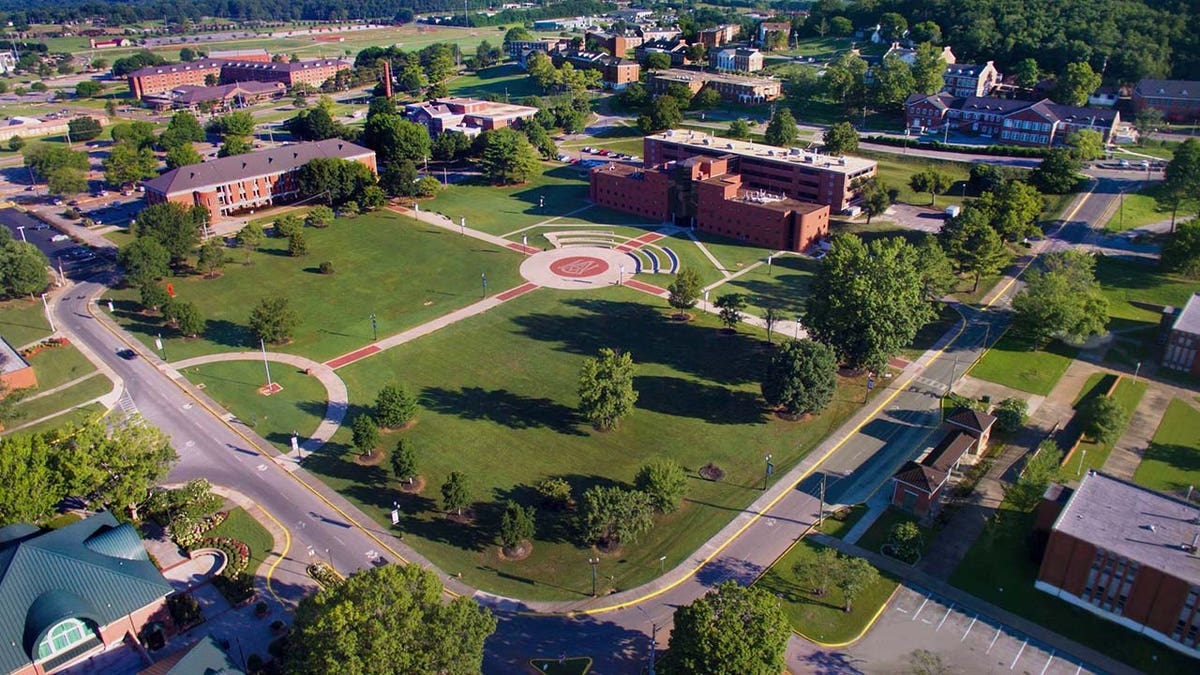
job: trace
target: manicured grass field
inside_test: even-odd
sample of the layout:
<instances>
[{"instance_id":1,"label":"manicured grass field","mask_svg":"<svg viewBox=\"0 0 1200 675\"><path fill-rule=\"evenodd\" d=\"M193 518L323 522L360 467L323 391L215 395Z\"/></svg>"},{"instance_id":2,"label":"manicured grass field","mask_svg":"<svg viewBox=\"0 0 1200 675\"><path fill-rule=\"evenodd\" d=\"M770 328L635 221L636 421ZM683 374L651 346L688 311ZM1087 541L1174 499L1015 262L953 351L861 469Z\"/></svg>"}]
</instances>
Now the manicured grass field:
<instances>
[{"instance_id":1,"label":"manicured grass field","mask_svg":"<svg viewBox=\"0 0 1200 675\"><path fill-rule=\"evenodd\" d=\"M1090 469L1100 470L1111 453L1115 443L1102 444L1085 438L1063 467L1064 479L1080 480ZM1127 377L1123 377L1111 396L1131 415L1138 405L1148 386L1146 381L1135 382ZM1111 386L1114 376L1106 373L1095 373L1088 378L1075 403L1076 408L1085 400L1095 396L1103 396ZM1063 448L1064 452L1069 448Z\"/></svg>"},{"instance_id":2,"label":"manicured grass field","mask_svg":"<svg viewBox=\"0 0 1200 675\"><path fill-rule=\"evenodd\" d=\"M226 519L219 525L208 532L206 536L217 537L226 537L239 540L247 544L250 551L250 562L246 570L252 575L273 550L273 539L269 531L242 507L237 507L230 510Z\"/></svg>"},{"instance_id":3,"label":"manicured grass field","mask_svg":"<svg viewBox=\"0 0 1200 675\"><path fill-rule=\"evenodd\" d=\"M18 349L23 346L49 336L51 332L49 324L41 301L22 298L8 301L0 304L0 335L12 346Z\"/></svg>"},{"instance_id":4,"label":"manicured grass field","mask_svg":"<svg viewBox=\"0 0 1200 675\"><path fill-rule=\"evenodd\" d=\"M1034 519L1033 513L1016 510L1006 501L970 549L951 577L951 583L979 598L995 604L1130 665L1145 673L1190 673L1195 671L1195 661L1113 622L1101 618L1035 588L1038 566L1031 556L1028 542Z\"/></svg>"},{"instance_id":5,"label":"manicured grass field","mask_svg":"<svg viewBox=\"0 0 1200 675\"><path fill-rule=\"evenodd\" d=\"M908 186L911 176L932 167L951 177L955 184L945 193L938 195L934 208L941 209L949 205L962 203L963 183L969 176L969 164L912 157L887 153L860 152L856 154L870 157L878 162L877 179L886 183L889 188L899 189L898 201L909 204L925 207L930 207L930 195L926 193L916 193Z\"/></svg>"},{"instance_id":6,"label":"manicured grass field","mask_svg":"<svg viewBox=\"0 0 1200 675\"><path fill-rule=\"evenodd\" d=\"M70 424L81 424L87 421L98 419L106 414L107 410L100 403L94 403L75 408L68 412L22 429L15 433L27 434L42 433ZM17 420L15 424L20 424L22 420Z\"/></svg>"},{"instance_id":7,"label":"manicured grass field","mask_svg":"<svg viewBox=\"0 0 1200 675\"><path fill-rule=\"evenodd\" d=\"M520 284L518 254L386 211L349 219L339 219L328 229L305 229L311 250L307 257L295 258L286 255L287 240L268 238L259 252L251 254L252 265L244 265L244 251L229 250L230 262L218 279L204 279L199 275L172 280L178 299L195 303L209 324L201 339L182 339L155 315L142 315L137 289L124 289L111 294L117 301L116 320L152 349L155 334L163 333L169 361L203 354L254 348L248 326L249 312L262 297L285 295L301 318L292 343L274 348L324 361L372 342L371 313L376 314L381 338L425 322L482 298L480 275L486 272L490 288L494 293ZM332 261L336 274L322 275L316 269L321 261Z\"/></svg>"},{"instance_id":8,"label":"manicured grass field","mask_svg":"<svg viewBox=\"0 0 1200 675\"><path fill-rule=\"evenodd\" d=\"M769 272L765 264L721 286L716 290L717 294L736 292L746 295L753 314L760 315L763 309L769 304L781 310L785 319L794 321L802 311L813 274L820 263L810 258L794 255L774 256Z\"/></svg>"},{"instance_id":9,"label":"manicured grass field","mask_svg":"<svg viewBox=\"0 0 1200 675\"><path fill-rule=\"evenodd\" d=\"M709 251L722 265L726 272L734 273L755 262L764 261L773 251L725 237L697 230L693 232L697 240L704 244Z\"/></svg>"},{"instance_id":10,"label":"manicured grass field","mask_svg":"<svg viewBox=\"0 0 1200 675\"><path fill-rule=\"evenodd\" d=\"M890 534L893 527L901 522L910 522L917 523L917 519L912 515L898 509L890 507L884 511L856 543L860 547L871 552L882 553L882 547L889 542ZM921 527L922 539L922 553L929 548L935 535L934 531Z\"/></svg>"},{"instance_id":11,"label":"manicured grass field","mask_svg":"<svg viewBox=\"0 0 1200 675\"><path fill-rule=\"evenodd\" d=\"M305 465L386 527L393 500L399 500L403 514L397 533L449 573L462 572L465 582L487 590L530 598L576 598L591 592L588 569L575 567L591 550L577 543L569 526L570 515L542 510L532 557L518 563L500 559L495 541L500 503L509 497L533 505L532 483L557 475L571 483L577 498L590 485L632 482L638 467L655 456L673 457L691 474L689 498L678 512L658 519L654 531L613 555L603 554L599 570L607 588L631 588L659 575L661 554L668 566L678 564L761 492L762 456L772 453L780 477L861 404L861 381L846 381L827 412L804 423L783 422L766 412L760 399L757 375L767 354L760 334L743 327L737 336L722 335L715 318L702 314L689 324L671 323L657 301L627 289L610 288L570 294L543 289L339 371L352 393L348 420L369 406L380 387L396 380L418 393L423 407L415 426L403 433L415 445L427 487L420 496L401 494L384 463L368 468L355 464L344 427L323 450L305 459ZM640 395L636 408L613 433L597 433L576 417L578 373L583 361L604 345L630 352L638 368L635 385ZM440 512L440 486L454 470L466 473L473 487L475 523L447 522ZM695 471L711 461L727 472L722 482L699 480ZM386 435L381 446L390 452L399 434Z\"/></svg>"},{"instance_id":12,"label":"manicured grass field","mask_svg":"<svg viewBox=\"0 0 1200 675\"><path fill-rule=\"evenodd\" d=\"M65 410L92 400L109 392L112 388L112 383L107 377L97 373L97 374L61 391L54 394L18 404L17 409L23 417L15 423L28 422Z\"/></svg>"},{"instance_id":13,"label":"manicured grass field","mask_svg":"<svg viewBox=\"0 0 1200 675\"><path fill-rule=\"evenodd\" d=\"M844 596L838 588L832 588L823 596L815 596L801 584L791 570L797 562L816 556L824 547L807 539L801 539L757 581L756 585L781 598L783 610L793 630L805 638L820 644L840 644L854 640L866 630L870 622L895 591L899 583L896 579L881 573L880 578L856 598L851 612L843 612Z\"/></svg>"},{"instance_id":14,"label":"manicured grass field","mask_svg":"<svg viewBox=\"0 0 1200 675\"><path fill-rule=\"evenodd\" d=\"M1096 276L1109 303L1110 329L1150 325L1157 326L1161 316L1161 306L1166 305L1182 307L1194 292L1200 291L1200 282L1163 273L1155 266L1114 257L1097 257Z\"/></svg>"},{"instance_id":15,"label":"manicured grass field","mask_svg":"<svg viewBox=\"0 0 1200 675\"><path fill-rule=\"evenodd\" d=\"M183 374L194 384L203 385L204 391L226 409L234 411L254 410L251 416L241 420L283 451L290 452L291 432L298 431L302 440L312 435L323 417L325 409L326 392L319 380L283 363L271 363L271 379L283 387L282 391L266 397L257 392L264 385L266 375L262 361L237 361L207 364L186 369Z\"/></svg>"},{"instance_id":16,"label":"manicured grass field","mask_svg":"<svg viewBox=\"0 0 1200 675\"><path fill-rule=\"evenodd\" d=\"M34 393L48 390L75 379L96 371L95 366L73 345L46 349L27 359L33 368L37 379L38 385Z\"/></svg>"},{"instance_id":17,"label":"manicured grass field","mask_svg":"<svg viewBox=\"0 0 1200 675\"><path fill-rule=\"evenodd\" d=\"M435 197L421 202L420 209L441 213L458 223L460 218L465 216L467 226L488 233L500 235L587 207L588 184L575 166L556 163L543 163L543 173L520 185L501 187L489 185L481 180L449 185ZM544 199L544 207L538 207L540 197ZM582 217L586 211L571 217Z\"/></svg>"},{"instance_id":18,"label":"manicured grass field","mask_svg":"<svg viewBox=\"0 0 1200 675\"><path fill-rule=\"evenodd\" d=\"M453 96L480 98L498 97L496 100L518 103L520 99L530 96L542 95L542 90L518 64L502 64L457 77L448 82L449 93Z\"/></svg>"},{"instance_id":19,"label":"manicured grass field","mask_svg":"<svg viewBox=\"0 0 1200 675\"><path fill-rule=\"evenodd\" d=\"M830 536L841 539L865 514L868 507L864 504L857 504L842 510L835 515L828 515L822 523L819 531Z\"/></svg>"},{"instance_id":20,"label":"manicured grass field","mask_svg":"<svg viewBox=\"0 0 1200 675\"><path fill-rule=\"evenodd\" d=\"M1200 410L1180 399L1173 398L1134 476L1134 481L1152 489L1181 495L1186 493L1190 486L1200 486Z\"/></svg>"},{"instance_id":21,"label":"manicured grass field","mask_svg":"<svg viewBox=\"0 0 1200 675\"><path fill-rule=\"evenodd\" d=\"M999 339L968 373L972 376L1038 395L1048 395L1075 357L1076 349L1055 341L1043 349L1031 350L1030 345L1025 339L1009 332Z\"/></svg>"},{"instance_id":22,"label":"manicured grass field","mask_svg":"<svg viewBox=\"0 0 1200 675\"><path fill-rule=\"evenodd\" d=\"M1125 194L1118 208L1105 225L1105 229L1111 232L1120 232L1135 228L1170 219L1171 215L1170 210L1160 209L1155 196L1161 183L1154 183L1137 192L1130 192Z\"/></svg>"}]
</instances>

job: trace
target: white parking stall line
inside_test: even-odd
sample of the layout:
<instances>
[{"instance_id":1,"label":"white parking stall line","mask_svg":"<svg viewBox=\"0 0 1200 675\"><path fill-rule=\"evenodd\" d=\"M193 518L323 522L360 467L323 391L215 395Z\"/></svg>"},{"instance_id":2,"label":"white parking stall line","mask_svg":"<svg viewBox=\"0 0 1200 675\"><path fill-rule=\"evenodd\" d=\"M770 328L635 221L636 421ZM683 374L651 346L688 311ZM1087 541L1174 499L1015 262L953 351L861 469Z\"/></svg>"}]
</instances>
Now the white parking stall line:
<instances>
[{"instance_id":1,"label":"white parking stall line","mask_svg":"<svg viewBox=\"0 0 1200 675\"><path fill-rule=\"evenodd\" d=\"M1028 639L1023 641L1023 642L1017 654L1014 658L1010 666L1010 670L1014 669L1017 662L1020 658L1022 654L1028 643Z\"/></svg>"},{"instance_id":2,"label":"white parking stall line","mask_svg":"<svg viewBox=\"0 0 1200 675\"><path fill-rule=\"evenodd\" d=\"M951 613L953 611L954 603L952 603L947 609L946 613L938 624L937 629L936 627L935 632L940 631L940 629L943 625L948 617Z\"/></svg>"},{"instance_id":3,"label":"white parking stall line","mask_svg":"<svg viewBox=\"0 0 1200 675\"><path fill-rule=\"evenodd\" d=\"M1046 672L1050 665L1053 661L1055 655L1055 651L1052 649L1049 656L1048 660L1039 674L1040 675L1045 675Z\"/></svg>"},{"instance_id":4,"label":"white parking stall line","mask_svg":"<svg viewBox=\"0 0 1200 675\"><path fill-rule=\"evenodd\" d=\"M1082 663L1080 663L1077 667L1077 669L1075 675L1079 675L1081 673L1082 669Z\"/></svg>"},{"instance_id":5,"label":"white parking stall line","mask_svg":"<svg viewBox=\"0 0 1200 675\"><path fill-rule=\"evenodd\" d=\"M928 602L930 597L926 596L924 600L920 606L913 615L912 620L915 621Z\"/></svg>"},{"instance_id":6,"label":"white parking stall line","mask_svg":"<svg viewBox=\"0 0 1200 675\"><path fill-rule=\"evenodd\" d=\"M977 613L972 619L968 627L961 638L960 642L964 642L967 637L978 619Z\"/></svg>"},{"instance_id":7,"label":"white parking stall line","mask_svg":"<svg viewBox=\"0 0 1200 675\"><path fill-rule=\"evenodd\" d=\"M994 646L1001 632L1001 628L997 627L996 632L988 648L985 652L985 654L989 654L991 650Z\"/></svg>"}]
</instances>

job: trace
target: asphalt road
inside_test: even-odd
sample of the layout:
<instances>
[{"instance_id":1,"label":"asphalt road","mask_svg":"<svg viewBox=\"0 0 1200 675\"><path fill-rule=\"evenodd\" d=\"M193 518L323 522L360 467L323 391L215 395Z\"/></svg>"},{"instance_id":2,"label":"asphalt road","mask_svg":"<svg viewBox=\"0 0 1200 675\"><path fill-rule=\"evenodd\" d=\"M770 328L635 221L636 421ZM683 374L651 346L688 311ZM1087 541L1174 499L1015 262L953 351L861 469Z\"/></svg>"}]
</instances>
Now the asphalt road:
<instances>
[{"instance_id":1,"label":"asphalt road","mask_svg":"<svg viewBox=\"0 0 1200 675\"><path fill-rule=\"evenodd\" d=\"M59 322L95 350L128 384L128 399L147 420L169 433L181 458L169 477L179 481L202 477L245 493L289 528L292 541L286 565L303 567L309 560L328 558L343 573L382 562L377 541L349 523L327 503L295 481L281 465L260 456L239 435L198 405L152 363L140 358L127 362L115 354L127 346L87 311L86 298L103 291L102 280L81 282L52 308ZM776 502L705 566L681 584L635 607L577 618L523 616L499 611L499 629L486 645L485 672L523 672L528 657L586 654L596 658L595 673L638 672L647 655L652 624L658 626L658 645L666 646L672 612L728 579L750 582L812 523L818 509L814 477ZM1006 317L1002 311L968 314L968 323L957 343L899 392L878 413L834 452L821 469L827 474L828 502L852 503L866 499L900 464L921 451L935 429L937 400L950 381L977 354L985 339L995 340ZM1043 245L1050 251L1083 241L1090 234L1087 222L1096 222L1108 209L1123 183L1105 176L1070 221ZM275 591L286 599L295 600L301 594L298 588L276 583ZM374 526L364 514L350 512L354 520ZM1008 302L1004 299L993 306L1001 311ZM1010 296L1020 285L1014 283L1007 291ZM580 574L587 574L587 566L581 563ZM703 548L695 557L708 555Z\"/></svg>"}]
</instances>

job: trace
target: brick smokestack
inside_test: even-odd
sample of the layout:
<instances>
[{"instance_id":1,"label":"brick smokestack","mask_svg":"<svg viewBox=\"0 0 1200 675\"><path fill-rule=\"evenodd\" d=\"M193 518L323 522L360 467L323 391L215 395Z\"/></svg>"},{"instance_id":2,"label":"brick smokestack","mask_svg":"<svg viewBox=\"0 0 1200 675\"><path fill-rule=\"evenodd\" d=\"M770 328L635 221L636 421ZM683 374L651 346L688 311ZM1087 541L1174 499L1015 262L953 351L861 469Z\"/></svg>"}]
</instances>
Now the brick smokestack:
<instances>
[{"instance_id":1,"label":"brick smokestack","mask_svg":"<svg viewBox=\"0 0 1200 675\"><path fill-rule=\"evenodd\" d=\"M393 95L390 62L385 59L383 70L384 96L390 99Z\"/></svg>"}]
</instances>

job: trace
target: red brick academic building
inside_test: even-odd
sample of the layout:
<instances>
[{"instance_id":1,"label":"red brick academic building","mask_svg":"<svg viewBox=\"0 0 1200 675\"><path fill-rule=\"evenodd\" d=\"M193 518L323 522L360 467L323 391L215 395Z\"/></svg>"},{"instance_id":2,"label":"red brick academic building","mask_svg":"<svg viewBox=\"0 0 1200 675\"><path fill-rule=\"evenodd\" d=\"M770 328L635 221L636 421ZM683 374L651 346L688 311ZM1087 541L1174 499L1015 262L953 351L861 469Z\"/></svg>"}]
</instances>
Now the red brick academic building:
<instances>
[{"instance_id":1,"label":"red brick academic building","mask_svg":"<svg viewBox=\"0 0 1200 675\"><path fill-rule=\"evenodd\" d=\"M186 206L203 205L215 216L223 216L292 201L299 197L297 171L311 160L324 157L358 161L377 171L375 151L340 139L328 139L322 141L299 143L248 154L232 156L178 168L141 183L145 188L145 199L148 204L175 202Z\"/></svg>"},{"instance_id":2,"label":"red brick academic building","mask_svg":"<svg viewBox=\"0 0 1200 675\"><path fill-rule=\"evenodd\" d=\"M349 69L353 64L337 59L322 59L285 63L280 63L244 60L204 59L192 62L157 66L149 66L130 73L128 79L130 90L134 97L140 99L146 96L170 91L182 85L207 86L213 77L221 84L255 81L260 82L279 82L288 87L303 83L318 87L340 71Z\"/></svg>"}]
</instances>

